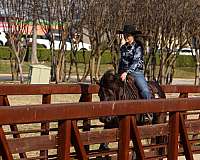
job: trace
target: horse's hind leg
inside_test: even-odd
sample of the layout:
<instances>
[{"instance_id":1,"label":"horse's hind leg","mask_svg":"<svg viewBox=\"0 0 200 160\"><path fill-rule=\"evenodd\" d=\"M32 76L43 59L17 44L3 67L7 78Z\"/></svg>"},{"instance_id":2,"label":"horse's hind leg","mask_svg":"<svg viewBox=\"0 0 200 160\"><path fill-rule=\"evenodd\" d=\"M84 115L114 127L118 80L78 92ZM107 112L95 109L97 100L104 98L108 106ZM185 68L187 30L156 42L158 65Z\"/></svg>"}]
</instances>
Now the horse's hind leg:
<instances>
[{"instance_id":1,"label":"horse's hind leg","mask_svg":"<svg viewBox=\"0 0 200 160\"><path fill-rule=\"evenodd\" d=\"M166 121L167 113L155 113L154 119L153 120L153 124L166 123ZM158 90L157 91L158 98L166 98L166 96L163 90L157 82L155 82L153 83L154 87ZM167 142L167 137L165 136L157 136L154 140L156 144L163 144ZM157 149L157 154L160 155L164 155L166 153L166 149L162 147L162 148ZM160 159L162 159L161 157Z\"/></svg>"},{"instance_id":2,"label":"horse's hind leg","mask_svg":"<svg viewBox=\"0 0 200 160\"><path fill-rule=\"evenodd\" d=\"M161 113L157 114L157 123L166 123L166 121L167 113ZM163 144L167 142L167 136L157 136L156 139L156 144ZM157 151L158 154L160 155L164 155L166 152L166 148L162 147L163 148L159 148Z\"/></svg>"},{"instance_id":3,"label":"horse's hind leg","mask_svg":"<svg viewBox=\"0 0 200 160\"><path fill-rule=\"evenodd\" d=\"M153 94L155 96L157 95L156 99L157 98L166 98L166 96L163 90L157 82L150 82L149 85L150 83L149 87L150 87ZM154 124L165 123L166 121L167 114L165 113L154 113L152 124ZM156 136L158 137L154 138L151 139L152 143L161 144L163 144L167 142L167 137L165 136ZM166 153L166 149L164 148L158 148L156 151L158 155L164 155Z\"/></svg>"}]
</instances>

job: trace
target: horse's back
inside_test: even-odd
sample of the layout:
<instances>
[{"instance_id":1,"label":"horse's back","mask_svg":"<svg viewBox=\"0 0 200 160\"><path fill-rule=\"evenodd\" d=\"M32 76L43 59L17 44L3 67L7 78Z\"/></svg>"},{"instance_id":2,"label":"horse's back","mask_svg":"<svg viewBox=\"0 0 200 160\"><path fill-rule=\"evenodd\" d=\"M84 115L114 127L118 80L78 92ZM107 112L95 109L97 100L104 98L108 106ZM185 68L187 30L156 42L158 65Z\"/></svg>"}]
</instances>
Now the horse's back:
<instances>
[{"instance_id":1,"label":"horse's back","mask_svg":"<svg viewBox=\"0 0 200 160\"><path fill-rule=\"evenodd\" d=\"M148 81L148 85L150 90L154 96L155 97L157 93L158 97L159 98L166 98L165 92L164 91L160 85L157 81Z\"/></svg>"}]
</instances>

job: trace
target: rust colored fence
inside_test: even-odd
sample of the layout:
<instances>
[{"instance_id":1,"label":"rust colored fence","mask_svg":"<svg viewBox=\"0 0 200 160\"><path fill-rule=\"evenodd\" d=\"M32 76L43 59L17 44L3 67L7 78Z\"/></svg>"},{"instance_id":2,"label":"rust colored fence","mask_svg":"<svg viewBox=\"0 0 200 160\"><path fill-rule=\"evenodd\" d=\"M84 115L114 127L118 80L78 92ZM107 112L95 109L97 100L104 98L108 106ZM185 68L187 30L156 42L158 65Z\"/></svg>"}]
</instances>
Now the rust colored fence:
<instances>
[{"instance_id":1,"label":"rust colored fence","mask_svg":"<svg viewBox=\"0 0 200 160\"><path fill-rule=\"evenodd\" d=\"M80 159L96 159L102 157L109 157L113 159L128 160L136 153L137 159L158 159L167 158L170 160L175 160L180 155L184 155L189 160L193 159L193 154L200 152L199 139L200 123L198 110L200 110L200 98L187 98L192 93L200 93L200 87L192 86L162 86L166 93L175 93L182 98L168 99L157 99L148 101L144 100L109 102L92 102L92 94L98 93L98 86L82 85L0 85L0 117L0 153L4 159L8 160L15 159L56 159L67 160L71 158ZM142 126L137 126L135 118L135 114L150 112L162 113L165 112L169 113L169 120L167 123ZM42 105L9 106L8 95L42 95ZM51 104L51 94L81 94L80 99L83 103ZM98 121L98 117L111 116L120 116L120 124L118 129L103 129L103 125ZM102 143L110 143L110 149L105 151L99 151L98 146ZM152 140L162 136L167 140L162 143L158 144ZM35 126L39 124L39 127L31 128L23 127L27 125ZM5 129L9 125L11 129ZM32 153L35 151L39 151L39 153ZM82 119L84 123L82 127ZM95 124L91 124L94 120Z\"/></svg>"}]
</instances>

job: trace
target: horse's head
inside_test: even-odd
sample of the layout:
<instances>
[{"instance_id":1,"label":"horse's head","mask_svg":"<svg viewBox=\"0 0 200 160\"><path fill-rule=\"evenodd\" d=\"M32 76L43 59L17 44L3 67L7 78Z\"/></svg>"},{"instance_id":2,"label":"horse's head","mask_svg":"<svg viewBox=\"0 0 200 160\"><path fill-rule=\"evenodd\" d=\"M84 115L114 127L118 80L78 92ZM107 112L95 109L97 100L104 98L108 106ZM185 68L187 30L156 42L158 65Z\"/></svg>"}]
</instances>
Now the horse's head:
<instances>
[{"instance_id":1,"label":"horse's head","mask_svg":"<svg viewBox=\"0 0 200 160\"><path fill-rule=\"evenodd\" d=\"M104 74L100 80L100 84L99 82L100 88L98 94L100 98L100 101L109 101L114 100L131 99L137 99L139 96L137 89L134 83L134 79L130 76L127 76L126 82L123 82L120 78L119 74L115 74L114 70L108 70L108 71L104 73Z\"/></svg>"},{"instance_id":2,"label":"horse's head","mask_svg":"<svg viewBox=\"0 0 200 160\"><path fill-rule=\"evenodd\" d=\"M116 75L114 70L110 70L106 71L100 80L100 84L99 82L100 88L98 94L100 98L100 101L107 101L116 100L116 94L115 94L119 87L118 86L119 79L117 77L117 75Z\"/></svg>"}]
</instances>

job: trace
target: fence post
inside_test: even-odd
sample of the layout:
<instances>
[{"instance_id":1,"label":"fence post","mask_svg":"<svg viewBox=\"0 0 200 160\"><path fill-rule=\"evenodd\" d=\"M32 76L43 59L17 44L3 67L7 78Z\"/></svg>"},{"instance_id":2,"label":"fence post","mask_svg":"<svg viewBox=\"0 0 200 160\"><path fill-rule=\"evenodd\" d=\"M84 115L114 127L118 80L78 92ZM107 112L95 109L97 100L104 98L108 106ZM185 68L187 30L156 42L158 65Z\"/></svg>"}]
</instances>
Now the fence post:
<instances>
[{"instance_id":1,"label":"fence post","mask_svg":"<svg viewBox=\"0 0 200 160\"><path fill-rule=\"evenodd\" d=\"M71 138L71 120L66 120L64 121L59 121L58 126L58 160L69 160L70 158L70 154Z\"/></svg>"},{"instance_id":2,"label":"fence post","mask_svg":"<svg viewBox=\"0 0 200 160\"><path fill-rule=\"evenodd\" d=\"M49 135L49 123L41 123L41 131L42 129L41 134L42 135ZM42 104L50 104L51 102L51 94L44 94L42 98ZM43 157L45 157L40 160L47 160L48 158L48 150L41 150L40 152L40 156Z\"/></svg>"},{"instance_id":3,"label":"fence post","mask_svg":"<svg viewBox=\"0 0 200 160\"><path fill-rule=\"evenodd\" d=\"M0 152L2 155L2 159L5 160L13 160L12 154L10 150L7 142L6 137L3 130L2 126L0 126Z\"/></svg>"},{"instance_id":4,"label":"fence post","mask_svg":"<svg viewBox=\"0 0 200 160\"><path fill-rule=\"evenodd\" d=\"M130 135L130 116L126 116L124 117L120 120L119 129L119 141L118 145L119 151L118 156L118 160L129 160L129 151Z\"/></svg>"},{"instance_id":5,"label":"fence post","mask_svg":"<svg viewBox=\"0 0 200 160\"><path fill-rule=\"evenodd\" d=\"M80 102L92 102L92 95L93 94L89 93L88 88L89 90L89 85L87 84L81 84L81 95L79 101ZM83 131L90 131L90 129L91 121L87 119L84 119L83 122ZM84 148L85 146L86 151L89 151L89 145L85 145Z\"/></svg>"},{"instance_id":6,"label":"fence post","mask_svg":"<svg viewBox=\"0 0 200 160\"><path fill-rule=\"evenodd\" d=\"M141 139L138 128L137 127L136 118L137 117L133 116L131 118L130 127L131 125L130 130L131 139L134 145L134 149L136 153L136 157L137 159L144 160L145 157L144 152L144 148L143 150Z\"/></svg>"},{"instance_id":7,"label":"fence post","mask_svg":"<svg viewBox=\"0 0 200 160\"><path fill-rule=\"evenodd\" d=\"M180 115L180 139L183 146L185 158L188 160L192 160L194 159L192 153L191 146L189 141L187 132L184 120L184 117L181 113Z\"/></svg>"},{"instance_id":8,"label":"fence post","mask_svg":"<svg viewBox=\"0 0 200 160\"><path fill-rule=\"evenodd\" d=\"M10 106L8 98L5 94L4 96L0 96L0 106ZM13 124L14 125L10 125L11 132L12 131L18 132L18 130L17 125ZM19 157L22 158L27 158L26 153L19 153ZM12 135L14 136L12 137L16 138L20 138L20 134L18 133L16 133ZM1 129L3 130L2 126Z\"/></svg>"},{"instance_id":9,"label":"fence post","mask_svg":"<svg viewBox=\"0 0 200 160\"><path fill-rule=\"evenodd\" d=\"M80 160L86 160L88 159L85 149L81 140L81 138L78 127L77 128L77 123L74 119L74 121L72 121L72 129L71 133L72 139L72 143L74 146L77 154L77 158Z\"/></svg>"},{"instance_id":10,"label":"fence post","mask_svg":"<svg viewBox=\"0 0 200 160\"><path fill-rule=\"evenodd\" d=\"M0 154L1 154L3 159L10 160L14 159L13 158L8 145L5 134L3 130L2 126L0 126ZM5 95L0 95L0 106L2 106L6 105L7 102L5 98L7 98L7 96Z\"/></svg>"},{"instance_id":11,"label":"fence post","mask_svg":"<svg viewBox=\"0 0 200 160\"><path fill-rule=\"evenodd\" d=\"M14 125L10 125L10 127L11 131L15 131L16 133L13 134L13 138L20 138L20 134L16 132L18 132L18 130L17 125L13 124ZM5 106L10 106L10 104L7 96L6 95L4 96L3 97L2 105ZM19 153L20 158L27 158L26 153Z\"/></svg>"},{"instance_id":12,"label":"fence post","mask_svg":"<svg viewBox=\"0 0 200 160\"><path fill-rule=\"evenodd\" d=\"M169 135L168 150L167 149L168 160L177 160L178 158L178 144L179 128L179 112L170 112L169 115L169 133L170 133Z\"/></svg>"}]
</instances>

